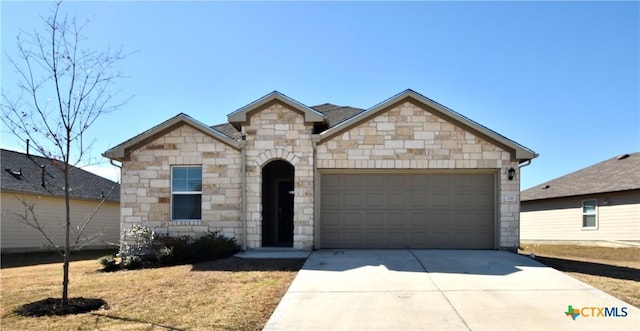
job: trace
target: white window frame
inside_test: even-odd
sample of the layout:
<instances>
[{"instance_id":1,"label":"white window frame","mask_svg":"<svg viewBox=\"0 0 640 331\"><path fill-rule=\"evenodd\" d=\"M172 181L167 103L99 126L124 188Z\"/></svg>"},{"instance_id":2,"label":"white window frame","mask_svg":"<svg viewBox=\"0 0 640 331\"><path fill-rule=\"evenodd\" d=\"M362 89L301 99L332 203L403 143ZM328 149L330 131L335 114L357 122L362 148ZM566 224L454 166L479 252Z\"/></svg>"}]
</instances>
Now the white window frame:
<instances>
[{"instance_id":1,"label":"white window frame","mask_svg":"<svg viewBox=\"0 0 640 331\"><path fill-rule=\"evenodd\" d=\"M581 212L582 218L581 216L582 228L584 230L597 230L599 225L598 218L598 203L597 199L585 199L587 200L582 200L581 208ZM589 202L591 201L595 202L594 203L594 207L595 207L593 212L586 213L584 210L585 206L585 202ZM585 216L595 216L595 222L594 226L585 226Z\"/></svg>"},{"instance_id":2,"label":"white window frame","mask_svg":"<svg viewBox=\"0 0 640 331\"><path fill-rule=\"evenodd\" d=\"M170 171L171 171L170 180L171 194L170 212L171 222L201 222L202 218L202 190L198 191L175 191L173 186L174 182L174 168L200 168L202 173L202 165L172 165ZM178 219L174 218L174 195L196 195L199 194L201 198L200 215L200 219ZM201 178L201 188L202 186L202 176Z\"/></svg>"}]
</instances>

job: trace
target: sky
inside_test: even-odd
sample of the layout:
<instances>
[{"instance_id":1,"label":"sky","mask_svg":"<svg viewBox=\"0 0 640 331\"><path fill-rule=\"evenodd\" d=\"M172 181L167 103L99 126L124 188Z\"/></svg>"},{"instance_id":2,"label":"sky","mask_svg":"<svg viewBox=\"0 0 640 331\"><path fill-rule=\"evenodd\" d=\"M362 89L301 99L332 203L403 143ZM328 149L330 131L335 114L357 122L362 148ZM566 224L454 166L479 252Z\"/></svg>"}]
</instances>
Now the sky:
<instances>
[{"instance_id":1,"label":"sky","mask_svg":"<svg viewBox=\"0 0 640 331\"><path fill-rule=\"evenodd\" d=\"M132 99L120 110L101 116L89 130L93 157L182 112L208 125L226 123L228 114L276 90L308 106L330 103L367 109L409 88L540 154L521 173L521 187L525 189L619 155L640 151L640 2L520 2L455 2L167 2L70 1L62 4L61 11L80 20L91 19L84 31L86 48L102 49L122 47L129 55L116 67L128 76L113 87ZM16 34L44 29L40 16L49 16L53 2L0 1L1 86L5 93L16 93L16 76L6 57L16 55ZM0 147L24 152L25 147L2 126ZM102 157L101 163L86 169L110 178L118 178L117 169Z\"/></svg>"}]
</instances>

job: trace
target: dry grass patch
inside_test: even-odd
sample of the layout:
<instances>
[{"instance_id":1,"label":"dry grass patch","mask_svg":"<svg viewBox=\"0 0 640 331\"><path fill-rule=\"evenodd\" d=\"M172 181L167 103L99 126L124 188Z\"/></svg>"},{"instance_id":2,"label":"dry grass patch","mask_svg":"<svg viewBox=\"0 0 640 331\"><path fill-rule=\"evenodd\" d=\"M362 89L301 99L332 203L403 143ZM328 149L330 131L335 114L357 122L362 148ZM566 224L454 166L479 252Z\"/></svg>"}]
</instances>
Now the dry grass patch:
<instances>
[{"instance_id":1,"label":"dry grass patch","mask_svg":"<svg viewBox=\"0 0 640 331\"><path fill-rule=\"evenodd\" d=\"M637 307L640 307L640 247L609 247L565 245L524 245L520 253L526 254L535 253L538 261L568 274Z\"/></svg>"},{"instance_id":2,"label":"dry grass patch","mask_svg":"<svg viewBox=\"0 0 640 331\"><path fill-rule=\"evenodd\" d=\"M70 269L70 297L88 297L105 299L109 307L93 313L77 315L31 318L16 315L12 311L20 305L45 298L60 296L61 263L1 269L1 283L2 291L0 317L2 330L150 330L257 330L262 328L279 302L302 265L303 260L249 260L232 257L211 262L162 268L105 273L97 270L101 267L95 260L72 262Z\"/></svg>"}]
</instances>

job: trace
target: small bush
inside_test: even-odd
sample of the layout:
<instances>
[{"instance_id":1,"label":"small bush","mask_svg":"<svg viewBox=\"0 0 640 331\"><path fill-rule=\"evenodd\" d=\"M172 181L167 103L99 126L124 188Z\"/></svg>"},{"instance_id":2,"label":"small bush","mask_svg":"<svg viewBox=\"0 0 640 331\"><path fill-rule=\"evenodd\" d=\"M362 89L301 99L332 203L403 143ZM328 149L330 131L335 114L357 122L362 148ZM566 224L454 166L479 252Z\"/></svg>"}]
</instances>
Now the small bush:
<instances>
[{"instance_id":1,"label":"small bush","mask_svg":"<svg viewBox=\"0 0 640 331\"><path fill-rule=\"evenodd\" d=\"M238 252L239 248L234 238L228 238L218 232L208 232L207 234L195 240L191 246L192 255L194 261L214 260L232 255Z\"/></svg>"},{"instance_id":2,"label":"small bush","mask_svg":"<svg viewBox=\"0 0 640 331\"><path fill-rule=\"evenodd\" d=\"M107 255L100 258L99 258L98 262L103 266L103 270L108 271L110 271L118 269L117 261L113 255Z\"/></svg>"},{"instance_id":3,"label":"small bush","mask_svg":"<svg viewBox=\"0 0 640 331\"><path fill-rule=\"evenodd\" d=\"M134 225L124 230L121 241L120 254L123 257L131 255L137 256L143 259L155 258L155 243L157 235L154 231L147 227L138 225Z\"/></svg>"},{"instance_id":4,"label":"small bush","mask_svg":"<svg viewBox=\"0 0 640 331\"><path fill-rule=\"evenodd\" d=\"M193 242L193 238L189 236L184 235L182 236L174 237L167 235L163 235L158 237L156 241L156 247L159 247L158 251L163 248L167 248L171 250L172 260L171 264L178 263L182 261L188 261L192 259L192 251L191 247ZM157 258L157 252L156 255Z\"/></svg>"},{"instance_id":5,"label":"small bush","mask_svg":"<svg viewBox=\"0 0 640 331\"><path fill-rule=\"evenodd\" d=\"M143 260L140 256L134 255L127 255L122 258L122 268L130 270L137 269L141 268L143 265Z\"/></svg>"},{"instance_id":6,"label":"small bush","mask_svg":"<svg viewBox=\"0 0 640 331\"><path fill-rule=\"evenodd\" d=\"M177 261L174 255L174 251L172 247L161 247L156 254L156 258L160 266L167 266L174 265Z\"/></svg>"}]
</instances>

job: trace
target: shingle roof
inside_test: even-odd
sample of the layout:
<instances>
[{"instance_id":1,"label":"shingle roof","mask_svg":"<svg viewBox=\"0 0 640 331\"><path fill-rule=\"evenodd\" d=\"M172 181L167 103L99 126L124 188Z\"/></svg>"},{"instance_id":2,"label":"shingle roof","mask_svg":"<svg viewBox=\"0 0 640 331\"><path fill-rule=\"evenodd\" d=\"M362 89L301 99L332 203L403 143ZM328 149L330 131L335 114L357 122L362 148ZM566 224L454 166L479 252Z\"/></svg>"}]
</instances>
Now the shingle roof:
<instances>
[{"instance_id":1,"label":"shingle roof","mask_svg":"<svg viewBox=\"0 0 640 331\"><path fill-rule=\"evenodd\" d=\"M360 113L364 111L364 109L357 108L346 106L340 106L328 103L309 107L323 114L329 128L330 128ZM233 139L240 140L241 138L241 134L231 123L225 123L223 124L213 125L212 128Z\"/></svg>"},{"instance_id":2,"label":"shingle roof","mask_svg":"<svg viewBox=\"0 0 640 331\"><path fill-rule=\"evenodd\" d=\"M37 156L1 149L0 159L1 165L1 191L8 191L42 195L64 196L64 176L59 161ZM100 200L103 196L109 201L119 201L120 185L114 182L74 166L71 170L70 183L70 196L76 198ZM41 165L45 166L44 186L42 184L42 170Z\"/></svg>"},{"instance_id":3,"label":"shingle roof","mask_svg":"<svg viewBox=\"0 0 640 331\"><path fill-rule=\"evenodd\" d=\"M364 111L364 109L357 108L346 106L341 106L335 105L327 103L320 105L310 107L324 114L328 127L330 128L360 113Z\"/></svg>"},{"instance_id":4,"label":"shingle roof","mask_svg":"<svg viewBox=\"0 0 640 331\"><path fill-rule=\"evenodd\" d=\"M521 192L521 200L525 201L582 195L599 193L623 191L640 189L640 152L636 153L621 155L593 165L588 167L530 188Z\"/></svg>"}]
</instances>

